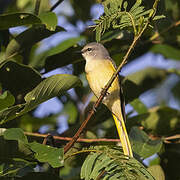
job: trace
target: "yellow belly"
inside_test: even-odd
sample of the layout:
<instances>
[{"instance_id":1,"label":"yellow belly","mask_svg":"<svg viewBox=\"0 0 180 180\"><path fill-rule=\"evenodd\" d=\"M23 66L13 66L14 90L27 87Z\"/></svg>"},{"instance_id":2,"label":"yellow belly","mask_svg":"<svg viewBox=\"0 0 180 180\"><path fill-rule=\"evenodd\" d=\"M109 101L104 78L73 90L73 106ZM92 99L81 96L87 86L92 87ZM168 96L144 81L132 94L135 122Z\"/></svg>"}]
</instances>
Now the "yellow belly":
<instances>
[{"instance_id":1,"label":"yellow belly","mask_svg":"<svg viewBox=\"0 0 180 180\"><path fill-rule=\"evenodd\" d=\"M98 97L100 96L100 93L105 86L108 82L112 76L115 71L115 69L111 61L109 60L97 60L95 61L91 61L87 62L86 67L86 73L87 79L89 83L90 87L95 95ZM103 102L113 113L119 117L120 113L121 114L120 95L120 90L118 76L114 81L111 86L108 90L108 93L104 99Z\"/></svg>"}]
</instances>

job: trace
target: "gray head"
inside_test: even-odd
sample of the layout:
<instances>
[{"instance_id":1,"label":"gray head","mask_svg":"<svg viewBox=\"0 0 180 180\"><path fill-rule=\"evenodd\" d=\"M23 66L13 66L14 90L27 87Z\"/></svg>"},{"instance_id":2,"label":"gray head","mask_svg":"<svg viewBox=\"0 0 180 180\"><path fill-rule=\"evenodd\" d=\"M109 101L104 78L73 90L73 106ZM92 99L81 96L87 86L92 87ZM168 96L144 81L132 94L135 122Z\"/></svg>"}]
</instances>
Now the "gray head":
<instances>
[{"instance_id":1,"label":"gray head","mask_svg":"<svg viewBox=\"0 0 180 180\"><path fill-rule=\"evenodd\" d=\"M81 51L82 54L86 61L98 59L100 60L101 59L108 59L110 58L109 54L107 50L102 44L94 42L87 44Z\"/></svg>"}]
</instances>

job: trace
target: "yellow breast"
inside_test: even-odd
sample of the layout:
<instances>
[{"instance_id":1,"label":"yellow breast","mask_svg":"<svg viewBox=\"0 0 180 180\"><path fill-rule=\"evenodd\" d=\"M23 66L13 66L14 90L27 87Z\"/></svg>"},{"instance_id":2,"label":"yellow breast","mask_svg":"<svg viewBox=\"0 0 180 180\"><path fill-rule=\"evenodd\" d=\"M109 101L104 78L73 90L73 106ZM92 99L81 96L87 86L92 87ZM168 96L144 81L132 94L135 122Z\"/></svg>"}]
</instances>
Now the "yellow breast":
<instances>
[{"instance_id":1,"label":"yellow breast","mask_svg":"<svg viewBox=\"0 0 180 180\"><path fill-rule=\"evenodd\" d=\"M108 82L112 76L115 71L115 69L111 61L109 60L94 60L90 61L86 61L86 66L85 68L87 80L88 80L90 87L95 95L97 96L97 99L99 97L102 90ZM118 78L118 76L113 82L111 86L108 90L108 93L105 97L103 101L103 103L118 117L122 116L121 115L121 109L120 90L120 86Z\"/></svg>"}]
</instances>

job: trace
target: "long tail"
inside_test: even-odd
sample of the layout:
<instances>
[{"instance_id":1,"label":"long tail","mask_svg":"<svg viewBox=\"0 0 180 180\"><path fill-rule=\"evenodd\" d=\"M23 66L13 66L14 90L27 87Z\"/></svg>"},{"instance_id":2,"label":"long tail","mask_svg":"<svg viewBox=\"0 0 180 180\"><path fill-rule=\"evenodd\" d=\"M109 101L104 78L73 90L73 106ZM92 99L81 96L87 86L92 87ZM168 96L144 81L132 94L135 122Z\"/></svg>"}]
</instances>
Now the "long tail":
<instances>
[{"instance_id":1,"label":"long tail","mask_svg":"<svg viewBox=\"0 0 180 180\"><path fill-rule=\"evenodd\" d=\"M132 149L131 146L128 136L125 125L123 118L119 119L114 115L113 116L116 126L120 139L122 146L124 154L129 156L133 157Z\"/></svg>"}]
</instances>

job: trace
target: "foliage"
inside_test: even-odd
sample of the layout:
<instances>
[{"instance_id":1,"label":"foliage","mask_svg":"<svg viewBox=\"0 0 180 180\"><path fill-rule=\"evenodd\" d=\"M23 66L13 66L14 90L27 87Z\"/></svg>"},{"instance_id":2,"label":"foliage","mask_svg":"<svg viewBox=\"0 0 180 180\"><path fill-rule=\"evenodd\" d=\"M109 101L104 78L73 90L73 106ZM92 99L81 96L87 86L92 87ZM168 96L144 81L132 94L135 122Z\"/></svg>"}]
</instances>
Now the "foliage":
<instances>
[{"instance_id":1,"label":"foliage","mask_svg":"<svg viewBox=\"0 0 180 180\"><path fill-rule=\"evenodd\" d=\"M81 169L81 178L86 180L95 179L102 177L105 179L149 179L153 180L154 179L142 164L133 158L129 158L129 157L123 155L122 149L116 146L114 147L99 146L87 149L90 153L91 152L87 157L83 164L82 168Z\"/></svg>"},{"instance_id":2,"label":"foliage","mask_svg":"<svg viewBox=\"0 0 180 180\"><path fill-rule=\"evenodd\" d=\"M180 73L179 69L180 51L180 5L179 1L166 0L162 1L128 0L85 0L71 0L67 1L59 0L57 6L51 5L55 2L51 0L9 0L0 2L0 126L0 178L11 179L70 179L74 180L85 179L155 179L160 180L179 179L180 163L179 141L180 119L179 107L180 103ZM128 50L133 39L139 35L142 37L133 45L133 50L128 59L126 68L129 73L126 77L121 76L124 95L128 109L126 125L134 153L134 159L124 156L118 142L108 142L108 138L115 139L117 135L111 114L104 104L100 106L81 136L85 143L77 143L64 155L63 147L67 141L59 141L55 135L63 129L65 118L69 127L61 136L72 137L93 106L96 97L92 97L84 73L84 62L79 52L83 45L96 40L103 43L118 66ZM155 154L157 156L147 164L144 160ZM46 108L45 104L53 97L57 98ZM48 136L39 134L39 130L53 135ZM104 142L95 142L97 138L105 138ZM100 10L104 8L104 13L97 17ZM43 109L43 116L37 115ZM152 63L147 67L150 58ZM99 12L93 12L97 8ZM40 7L37 6L40 1Z\"/></svg>"},{"instance_id":3,"label":"foliage","mask_svg":"<svg viewBox=\"0 0 180 180\"><path fill-rule=\"evenodd\" d=\"M96 26L95 25L96 35L96 40L100 42L101 35L108 29L112 26L113 29L120 29L120 30L124 29L133 28L134 32L135 35L140 32L140 31L143 26L149 19L150 14L154 11L150 9L146 10L141 4L142 4L142 0L137 0L135 4L129 9L127 1L119 0L107 0L103 3L104 9L104 15L100 16L99 20L95 20ZM154 19L158 19L163 17L165 16L155 16Z\"/></svg>"}]
</instances>

